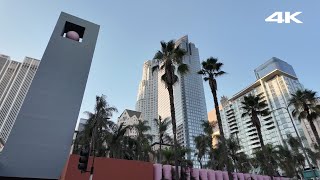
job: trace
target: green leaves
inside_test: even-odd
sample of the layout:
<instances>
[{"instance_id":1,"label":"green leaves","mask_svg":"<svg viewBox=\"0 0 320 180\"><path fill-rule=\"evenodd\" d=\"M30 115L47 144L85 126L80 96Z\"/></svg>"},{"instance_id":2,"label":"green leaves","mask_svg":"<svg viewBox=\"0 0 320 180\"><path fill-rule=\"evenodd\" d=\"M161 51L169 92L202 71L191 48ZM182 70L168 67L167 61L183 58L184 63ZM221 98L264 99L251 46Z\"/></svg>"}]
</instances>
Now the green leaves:
<instances>
[{"instance_id":1,"label":"green leaves","mask_svg":"<svg viewBox=\"0 0 320 180\"><path fill-rule=\"evenodd\" d=\"M203 68L197 73L204 76L206 82L209 79L213 80L214 79L225 74L226 74L226 72L221 70L222 66L223 68L223 63L218 62L218 59L216 58L211 57L201 63Z\"/></svg>"},{"instance_id":2,"label":"green leaves","mask_svg":"<svg viewBox=\"0 0 320 180\"><path fill-rule=\"evenodd\" d=\"M293 105L295 109L293 110L292 114L294 117L298 117L299 120L306 119L307 119L316 138L318 144L320 144L320 138L314 123L320 116L320 112L319 97L318 97L316 92L311 90L305 89L303 90L298 90L294 93L289 101L290 101L289 105Z\"/></svg>"}]
</instances>

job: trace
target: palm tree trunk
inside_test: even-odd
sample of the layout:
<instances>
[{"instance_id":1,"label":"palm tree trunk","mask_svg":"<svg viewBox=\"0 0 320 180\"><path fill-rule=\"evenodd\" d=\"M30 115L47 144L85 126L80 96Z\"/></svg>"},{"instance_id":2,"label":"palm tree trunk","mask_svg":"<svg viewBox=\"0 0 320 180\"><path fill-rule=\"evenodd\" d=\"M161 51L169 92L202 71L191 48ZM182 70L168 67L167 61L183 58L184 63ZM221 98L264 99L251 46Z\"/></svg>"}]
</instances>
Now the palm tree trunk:
<instances>
[{"instance_id":1,"label":"palm tree trunk","mask_svg":"<svg viewBox=\"0 0 320 180\"><path fill-rule=\"evenodd\" d=\"M220 113L218 100L217 95L216 88L214 80L210 79L209 78L209 83L213 97L214 101L214 103L216 114L217 119L219 128L220 136L220 140L222 143L222 148L223 152L226 152L226 157L228 156L228 152L226 147L224 134L222 124L221 117ZM223 158L224 160L223 164L224 163L227 169L229 177L230 180L231 178L232 180L233 176L230 169L229 170L228 161L227 163L228 159L227 158Z\"/></svg>"},{"instance_id":2,"label":"palm tree trunk","mask_svg":"<svg viewBox=\"0 0 320 180\"><path fill-rule=\"evenodd\" d=\"M171 117L172 127L174 138L174 153L175 169L175 179L178 180L179 178L178 167L177 150L178 142L177 144L176 130L176 126L175 111L174 102L173 89L173 85L169 84L168 87L168 89L170 101Z\"/></svg>"},{"instance_id":3,"label":"palm tree trunk","mask_svg":"<svg viewBox=\"0 0 320 180\"><path fill-rule=\"evenodd\" d=\"M200 169L204 168L203 167L201 159L198 159L198 161L200 165Z\"/></svg>"},{"instance_id":4,"label":"palm tree trunk","mask_svg":"<svg viewBox=\"0 0 320 180\"><path fill-rule=\"evenodd\" d=\"M213 97L214 101L214 103L216 114L217 119L220 133L220 138L221 136L224 140L224 134L222 125L220 112L219 107L218 99L217 96L216 87L214 86L214 82L211 81L214 81L210 79L209 82L209 83Z\"/></svg>"},{"instance_id":5,"label":"palm tree trunk","mask_svg":"<svg viewBox=\"0 0 320 180\"><path fill-rule=\"evenodd\" d=\"M159 146L159 163L162 164L162 155L161 157L162 149L162 139L160 136L159 144L160 148Z\"/></svg>"},{"instance_id":6,"label":"palm tree trunk","mask_svg":"<svg viewBox=\"0 0 320 180\"><path fill-rule=\"evenodd\" d=\"M262 136L261 127L257 126L256 127L258 134L258 135L260 142L262 150L263 149L265 145L264 144L263 137Z\"/></svg>"},{"instance_id":7,"label":"palm tree trunk","mask_svg":"<svg viewBox=\"0 0 320 180\"><path fill-rule=\"evenodd\" d=\"M308 120L313 133L316 139L318 145L320 145L320 138L316 128L313 120Z\"/></svg>"}]
</instances>

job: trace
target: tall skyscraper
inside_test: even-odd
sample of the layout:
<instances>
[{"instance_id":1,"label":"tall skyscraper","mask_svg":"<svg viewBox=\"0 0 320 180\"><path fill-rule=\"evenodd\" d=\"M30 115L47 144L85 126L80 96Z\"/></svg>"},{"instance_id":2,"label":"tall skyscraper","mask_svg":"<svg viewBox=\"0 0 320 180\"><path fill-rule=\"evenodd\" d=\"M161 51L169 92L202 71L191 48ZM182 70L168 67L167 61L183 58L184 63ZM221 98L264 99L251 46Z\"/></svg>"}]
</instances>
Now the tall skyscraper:
<instances>
[{"instance_id":1,"label":"tall skyscraper","mask_svg":"<svg viewBox=\"0 0 320 180\"><path fill-rule=\"evenodd\" d=\"M254 150L261 147L256 128L253 125L249 116L242 117L243 111L241 102L244 100L244 96L251 94L256 95L260 95L263 97L262 101L264 101L268 104L268 108L271 113L269 116L263 117L259 117L261 122L263 139L265 144L282 145L287 139L289 135L295 137L297 136L294 130L293 126L297 127L300 136L304 139L305 133L302 127L303 126L298 119L294 119L294 125L292 124L288 113L286 109L279 109L283 107L287 107L292 93L293 93L297 90L302 88L291 65L277 58L272 58L264 64L257 68L255 72L257 76L257 80L248 87L242 90L229 99L224 98L220 100L223 107L221 113L223 128L225 134L227 138L233 136L238 139L242 147L242 151L249 155L253 154ZM308 146L308 142L304 141L304 144ZM293 111L292 107L290 107L290 111Z\"/></svg>"},{"instance_id":2,"label":"tall skyscraper","mask_svg":"<svg viewBox=\"0 0 320 180\"><path fill-rule=\"evenodd\" d=\"M13 126L21 106L27 93L34 76L35 75L39 65L39 60L28 57L26 57L22 63L11 60L9 56L4 55L0 55L0 137L4 143L6 142Z\"/></svg>"},{"instance_id":3,"label":"tall skyscraper","mask_svg":"<svg viewBox=\"0 0 320 180\"><path fill-rule=\"evenodd\" d=\"M200 123L204 120L207 120L207 110L205 100L204 90L202 77L196 73L201 69L200 62L199 52L195 45L188 40L188 36L184 36L176 41L176 45L184 49L188 53L183 57L183 62L189 66L189 71L186 75L181 75L177 72L179 79L177 83L174 87L174 96L176 116L177 130L177 134L178 142L186 147L191 149L195 149L194 137L198 136L199 134L203 133L203 129ZM159 82L159 88L158 108L159 114L165 117L170 117L169 96L164 84ZM192 152L188 155L188 159L194 159L194 152Z\"/></svg>"},{"instance_id":4,"label":"tall skyscraper","mask_svg":"<svg viewBox=\"0 0 320 180\"><path fill-rule=\"evenodd\" d=\"M28 179L59 179L69 155L74 131L82 100L92 60L99 31L99 25L90 22L62 12L55 27L42 58L39 67L19 112L14 126L3 151L0 157L0 177L6 177Z\"/></svg>"},{"instance_id":5,"label":"tall skyscraper","mask_svg":"<svg viewBox=\"0 0 320 180\"><path fill-rule=\"evenodd\" d=\"M152 67L153 67L158 63L154 60L149 60L144 63L143 68L142 79L139 85L139 86L136 105L135 110L142 113L143 120L148 121L148 124L151 128L150 132L147 132L152 135L153 135L153 142L158 142L158 129L155 121L153 120L158 117L158 72L156 71L152 71Z\"/></svg>"}]
</instances>

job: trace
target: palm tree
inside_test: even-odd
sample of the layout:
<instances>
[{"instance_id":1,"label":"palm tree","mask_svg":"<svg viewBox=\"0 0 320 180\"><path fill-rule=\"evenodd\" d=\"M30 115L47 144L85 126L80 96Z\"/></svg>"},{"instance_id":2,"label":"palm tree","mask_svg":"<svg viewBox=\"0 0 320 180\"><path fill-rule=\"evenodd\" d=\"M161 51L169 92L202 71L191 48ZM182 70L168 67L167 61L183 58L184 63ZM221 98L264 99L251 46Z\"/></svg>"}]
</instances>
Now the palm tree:
<instances>
[{"instance_id":1,"label":"palm tree","mask_svg":"<svg viewBox=\"0 0 320 180\"><path fill-rule=\"evenodd\" d=\"M242 163L239 161L240 155L243 157L240 157L244 160L244 158L243 154L239 154L238 151L241 150L241 147L238 141L232 136L228 139L226 139L226 146L229 153L228 153L233 162L234 169L237 171L241 167ZM246 163L244 162L243 163Z\"/></svg>"},{"instance_id":2,"label":"palm tree","mask_svg":"<svg viewBox=\"0 0 320 180\"><path fill-rule=\"evenodd\" d=\"M161 155L162 149L162 145L164 142L164 138L166 134L165 134L169 126L170 120L169 118L165 118L163 121L160 115L159 118L160 119L154 119L154 120L156 123L158 128L159 138L159 157L158 161L161 163L162 163L162 159Z\"/></svg>"},{"instance_id":3,"label":"palm tree","mask_svg":"<svg viewBox=\"0 0 320 180\"><path fill-rule=\"evenodd\" d=\"M310 158L312 162L315 167L317 166L317 161L319 161L320 159L320 150L319 146L315 145L315 150L311 150L310 148L306 148L307 153Z\"/></svg>"},{"instance_id":4,"label":"palm tree","mask_svg":"<svg viewBox=\"0 0 320 180\"><path fill-rule=\"evenodd\" d=\"M118 125L113 126L111 132L108 132L105 137L105 141L107 144L107 150L110 158L125 159L123 158L127 157L127 159L133 159L135 153L133 152L136 146L136 142L132 139L129 137L125 136L126 132L133 127L124 125L124 123L121 123L118 127ZM131 151L132 152L127 152L127 151Z\"/></svg>"},{"instance_id":5,"label":"palm tree","mask_svg":"<svg viewBox=\"0 0 320 180\"><path fill-rule=\"evenodd\" d=\"M297 176L298 178L301 177L303 171L305 166L305 157L300 153L301 147L299 140L291 136L289 136L287 141L285 145L284 146L278 145L277 148L276 152L278 156L277 160L278 160L280 168L285 172L286 176L291 177ZM290 146L290 150L288 146Z\"/></svg>"},{"instance_id":6,"label":"palm tree","mask_svg":"<svg viewBox=\"0 0 320 180\"><path fill-rule=\"evenodd\" d=\"M178 77L175 73L175 68L182 75L186 73L189 69L187 64L183 63L183 57L186 53L182 48L181 50L180 46L176 46L175 42L176 41L172 40L168 42L161 41L161 50L156 53L154 57L154 59L158 60L159 64L158 66L153 67L153 71L157 68L164 71L164 73L161 77L161 79L165 84L167 88L169 95L170 100L171 120L173 133L174 137L175 159L175 165L176 169L175 178L178 179L178 159L176 151L178 146L176 134L176 125L175 108L174 104L173 85L178 81Z\"/></svg>"},{"instance_id":7,"label":"palm tree","mask_svg":"<svg viewBox=\"0 0 320 180\"><path fill-rule=\"evenodd\" d=\"M318 105L319 101L319 97L318 97L316 92L315 92L311 90L304 89L306 90L298 90L293 94L291 99L289 105L293 105L295 108L292 114L294 117L298 117L298 119L306 119L309 123L318 145L320 145L320 138L316 128L314 122L319 116L320 118L320 105Z\"/></svg>"},{"instance_id":8,"label":"palm tree","mask_svg":"<svg viewBox=\"0 0 320 180\"><path fill-rule=\"evenodd\" d=\"M203 167L202 163L202 159L208 151L208 148L207 143L208 139L206 135L201 134L201 135L194 137L195 147L197 151L195 154L200 165L201 170Z\"/></svg>"},{"instance_id":9,"label":"palm tree","mask_svg":"<svg viewBox=\"0 0 320 180\"><path fill-rule=\"evenodd\" d=\"M104 95L100 95L102 96L96 96L96 102L94 110L94 112L90 112L86 111L85 114L87 114L88 118L88 120L84 127L83 133L81 137L84 144L89 144L92 137L93 135L94 141L91 145L95 148L92 148L96 156L105 156L105 148L103 144L105 131L109 131L114 125L114 122L113 122L109 120L112 116L114 112L117 112L117 109L114 107L109 105L109 104L106 100L106 96Z\"/></svg>"},{"instance_id":10,"label":"palm tree","mask_svg":"<svg viewBox=\"0 0 320 180\"><path fill-rule=\"evenodd\" d=\"M278 161L277 162L278 157L276 155L276 148L270 144L268 144L264 146L264 148L256 150L254 153L254 157L252 160L255 168L259 167L261 172L262 173L268 175L273 179L273 177L276 173L279 166Z\"/></svg>"},{"instance_id":11,"label":"palm tree","mask_svg":"<svg viewBox=\"0 0 320 180\"><path fill-rule=\"evenodd\" d=\"M148 122L146 121L138 121L138 123L134 125L133 126L137 133L137 135L136 139L138 143L137 146L137 160L141 160L148 161L149 159L149 154L151 151L150 141L152 141L152 136L149 134L146 133L151 129L149 125L148 127Z\"/></svg>"},{"instance_id":12,"label":"palm tree","mask_svg":"<svg viewBox=\"0 0 320 180\"><path fill-rule=\"evenodd\" d=\"M268 106L265 101L262 101L263 97L262 97L259 95L256 96L251 94L249 95L244 97L244 101L242 102L243 106L242 108L245 112L242 115L242 117L249 116L251 117L251 121L254 126L256 127L262 148L264 148L264 143L261 131L261 124L258 116L266 116L270 114L270 113L268 109L264 109Z\"/></svg>"},{"instance_id":13,"label":"palm tree","mask_svg":"<svg viewBox=\"0 0 320 180\"><path fill-rule=\"evenodd\" d=\"M174 165L174 150L173 150L170 148L166 148L161 151L161 152L164 158L163 162L161 163L163 164Z\"/></svg>"},{"instance_id":14,"label":"palm tree","mask_svg":"<svg viewBox=\"0 0 320 180\"><path fill-rule=\"evenodd\" d=\"M222 66L223 68L223 63L220 62L219 63L217 58L210 57L205 61L202 62L202 69L197 73L204 76L204 81L208 81L209 83L214 100L215 109L220 132L221 138L224 138L224 134L222 126L221 117L220 113L218 100L217 95L217 83L216 78L226 74L227 73L221 70Z\"/></svg>"}]
</instances>

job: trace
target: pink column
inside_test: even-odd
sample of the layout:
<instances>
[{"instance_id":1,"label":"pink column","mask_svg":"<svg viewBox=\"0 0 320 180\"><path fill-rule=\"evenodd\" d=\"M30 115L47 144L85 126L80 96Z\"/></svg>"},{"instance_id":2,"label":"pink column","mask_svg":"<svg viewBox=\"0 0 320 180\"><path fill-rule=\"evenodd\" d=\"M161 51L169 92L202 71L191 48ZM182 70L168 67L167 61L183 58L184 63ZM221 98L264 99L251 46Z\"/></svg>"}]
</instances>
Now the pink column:
<instances>
[{"instance_id":1,"label":"pink column","mask_svg":"<svg viewBox=\"0 0 320 180\"><path fill-rule=\"evenodd\" d=\"M172 166L172 172L171 170L172 174L172 177L176 176L175 175L175 173L174 175L176 168L175 170L175 166ZM181 176L181 167L178 167L178 170L179 180Z\"/></svg>"},{"instance_id":2,"label":"pink column","mask_svg":"<svg viewBox=\"0 0 320 180\"><path fill-rule=\"evenodd\" d=\"M243 173L237 173L236 176L237 174L237 179L240 180L245 180L244 175Z\"/></svg>"},{"instance_id":3,"label":"pink column","mask_svg":"<svg viewBox=\"0 0 320 180\"><path fill-rule=\"evenodd\" d=\"M215 173L215 171L213 170L209 170L208 173L208 180L216 180Z\"/></svg>"},{"instance_id":4,"label":"pink column","mask_svg":"<svg viewBox=\"0 0 320 180\"><path fill-rule=\"evenodd\" d=\"M263 180L271 180L270 176L263 176Z\"/></svg>"},{"instance_id":5,"label":"pink column","mask_svg":"<svg viewBox=\"0 0 320 180\"><path fill-rule=\"evenodd\" d=\"M258 177L257 179L258 175L254 174L251 174L251 176L254 180L258 180Z\"/></svg>"},{"instance_id":6,"label":"pink column","mask_svg":"<svg viewBox=\"0 0 320 180\"><path fill-rule=\"evenodd\" d=\"M216 174L216 180L223 180L223 175L221 171L216 171L215 176Z\"/></svg>"},{"instance_id":7,"label":"pink column","mask_svg":"<svg viewBox=\"0 0 320 180\"><path fill-rule=\"evenodd\" d=\"M233 175L233 180L238 180L237 173L232 173Z\"/></svg>"},{"instance_id":8,"label":"pink column","mask_svg":"<svg viewBox=\"0 0 320 180\"><path fill-rule=\"evenodd\" d=\"M194 167L191 171L191 176L195 178L195 180L199 180L199 169L195 168Z\"/></svg>"},{"instance_id":9,"label":"pink column","mask_svg":"<svg viewBox=\"0 0 320 180\"><path fill-rule=\"evenodd\" d=\"M204 169L200 169L199 174L201 178L201 180L208 180L208 170Z\"/></svg>"},{"instance_id":10,"label":"pink column","mask_svg":"<svg viewBox=\"0 0 320 180\"><path fill-rule=\"evenodd\" d=\"M163 171L164 179L171 180L172 180L172 174L171 169L172 171L172 166L170 165L163 165Z\"/></svg>"},{"instance_id":11,"label":"pink column","mask_svg":"<svg viewBox=\"0 0 320 180\"><path fill-rule=\"evenodd\" d=\"M244 174L244 179L247 180L249 180L247 179L251 177L251 174Z\"/></svg>"},{"instance_id":12,"label":"pink column","mask_svg":"<svg viewBox=\"0 0 320 180\"><path fill-rule=\"evenodd\" d=\"M224 171L222 172L223 176L223 180L229 180L229 177L228 172Z\"/></svg>"},{"instance_id":13,"label":"pink column","mask_svg":"<svg viewBox=\"0 0 320 180\"><path fill-rule=\"evenodd\" d=\"M161 180L162 178L162 164L155 164L153 165L154 169L154 180Z\"/></svg>"},{"instance_id":14,"label":"pink column","mask_svg":"<svg viewBox=\"0 0 320 180\"><path fill-rule=\"evenodd\" d=\"M190 180L191 179L191 175L189 174L191 173L190 170L191 172L190 168L186 168L187 180Z\"/></svg>"}]
</instances>

